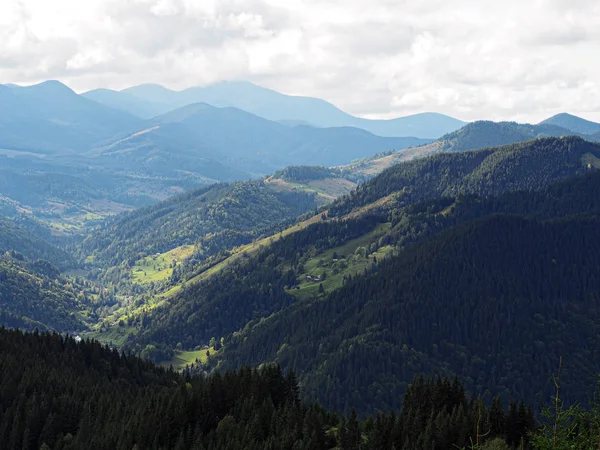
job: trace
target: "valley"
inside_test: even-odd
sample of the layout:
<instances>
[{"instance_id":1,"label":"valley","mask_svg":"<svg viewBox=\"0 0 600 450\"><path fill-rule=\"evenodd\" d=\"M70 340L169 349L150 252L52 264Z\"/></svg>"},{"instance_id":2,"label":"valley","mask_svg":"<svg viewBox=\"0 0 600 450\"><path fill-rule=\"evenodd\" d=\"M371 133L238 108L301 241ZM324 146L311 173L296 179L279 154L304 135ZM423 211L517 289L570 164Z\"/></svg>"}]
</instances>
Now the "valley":
<instances>
[{"instance_id":1,"label":"valley","mask_svg":"<svg viewBox=\"0 0 600 450\"><path fill-rule=\"evenodd\" d=\"M585 402L593 390L598 330L597 226L600 215L600 143L593 123L570 116L556 116L537 125L478 121L433 139L377 136L361 129L291 126L232 108L192 103L153 117L132 119L132 130L82 135L83 151L53 148L3 150L0 186L0 323L7 327L77 336L86 346L106 345L106 351L136 354L156 377L213 377L245 367L276 367L284 373L293 373L304 398L345 417L365 416L402 409L419 376L429 373L460 380L462 390L488 404L518 398L538 409L549 398L555 362L563 357L562 397L568 402ZM159 101L116 104L154 109ZM331 430L347 426L332 419ZM69 92L53 84L54 94Z\"/></svg>"},{"instance_id":2,"label":"valley","mask_svg":"<svg viewBox=\"0 0 600 450\"><path fill-rule=\"evenodd\" d=\"M496 226L509 232L518 222L502 222L496 214L510 214L541 222L565 217L578 227L578 215L596 213L594 194L598 178L589 162L600 156L599 146L576 137L540 139L519 144L470 152L444 152L392 166L327 207L299 183L292 189L272 186L272 181L219 185L123 216L120 221L96 231L79 245L80 257L87 260L88 279L102 286L111 286L112 306L94 310L103 319L82 335L125 348L179 369L188 365L199 371L237 367L240 363L256 365L268 360L297 371L307 396L325 403L330 408L347 410L345 405L328 399L327 392L341 392L354 382L340 377L336 389L323 391L321 381L350 346L375 358L410 359L394 376L394 380L407 380L419 370L457 373L454 349L468 350L466 344L440 336L450 359L440 362L440 347L433 353L409 341L389 340L398 333L377 321L348 335L366 304L342 306L347 298L362 298L348 292L385 275L388 282L395 278L391 272L419 279L406 260L436 249L449 233L480 233ZM347 168L293 168L274 176L306 182L325 177L337 176ZM279 214L270 217L260 208L273 208L275 202L298 205L298 197L308 201L302 209L290 209L286 220ZM394 409L399 405L367 391L352 404L380 404ZM544 391L519 390L530 402L541 402ZM298 317L312 317L296 336ZM462 376L472 379L474 366L469 361ZM377 386L384 381L377 375L364 386ZM395 382L387 387L401 393L404 382ZM411 288L399 287L398 292L417 288L413 281L403 281ZM237 205L254 205L254 216L246 206L236 213ZM491 393L501 393L507 388L499 383ZM196 227L207 221L212 233ZM486 360L474 353L468 361ZM238 234L247 226L256 231ZM477 384L468 384L468 389L477 392ZM186 218L192 212L201 221ZM336 326L318 325L321 320ZM533 235L544 235L534 227ZM320 334L330 328L333 334ZM303 363L296 358L305 354Z\"/></svg>"},{"instance_id":3,"label":"valley","mask_svg":"<svg viewBox=\"0 0 600 450\"><path fill-rule=\"evenodd\" d=\"M600 450L600 62L600 1L372 1L0 0L0 450Z\"/></svg>"}]
</instances>

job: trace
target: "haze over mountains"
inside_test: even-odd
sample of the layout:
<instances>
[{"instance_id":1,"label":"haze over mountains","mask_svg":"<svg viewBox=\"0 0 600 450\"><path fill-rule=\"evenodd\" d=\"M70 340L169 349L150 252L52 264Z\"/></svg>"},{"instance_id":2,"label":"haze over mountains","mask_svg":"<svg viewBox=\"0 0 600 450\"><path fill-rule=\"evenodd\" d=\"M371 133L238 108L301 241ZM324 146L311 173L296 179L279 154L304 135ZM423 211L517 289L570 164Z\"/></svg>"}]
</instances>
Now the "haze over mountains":
<instances>
[{"instance_id":1,"label":"haze over mountains","mask_svg":"<svg viewBox=\"0 0 600 450\"><path fill-rule=\"evenodd\" d=\"M82 221L94 219L166 198L178 192L218 181L244 180L269 174L288 165L297 164L339 165L384 151L396 150L431 142L431 140L400 136L391 138L377 136L361 129L349 127L321 128L291 125L269 120L232 107L222 108L200 103L190 104L149 119L144 119L97 102L77 94L60 82L50 81L32 86L0 85L0 154L2 178L0 182L0 208L8 214L15 214L20 210L34 213L48 222L55 223L54 218L67 219L69 227L81 225ZM57 231L64 231L63 224L57 224Z\"/></svg>"},{"instance_id":2,"label":"haze over mountains","mask_svg":"<svg viewBox=\"0 0 600 450\"><path fill-rule=\"evenodd\" d=\"M102 90L79 95L56 80L33 86L23 87L12 85L0 85L0 161L0 210L9 215L29 213L54 226L54 232L67 233L88 221L165 199L177 193L215 182L243 180L265 176L285 167L303 165L340 166L384 152L413 148L407 154L395 153L370 164L368 169L353 168L364 173L359 178L346 170L344 176L333 182L327 180L312 182L323 199L331 199L395 162L443 151L459 151L518 142L540 137L576 134L590 140L600 140L597 124L573 116L559 115L535 126L512 123L475 122L458 129L462 122L430 114L419 115L387 121L371 121L353 118L323 100L285 95L244 82L229 82L177 92L155 85L144 85L117 92ZM404 133L438 137L445 132L438 142L410 136L384 137L359 128L363 126L387 134Z\"/></svg>"},{"instance_id":3,"label":"haze over mountains","mask_svg":"<svg viewBox=\"0 0 600 450\"><path fill-rule=\"evenodd\" d=\"M204 87L195 87L180 91L173 91L162 86L149 84L131 87L122 91L114 91L103 89L86 92L82 95L109 106L124 110L140 117L149 118L192 103L206 103L218 107L236 107L270 120L296 124L303 124L321 127L352 127L361 128L377 135L391 137L406 136L433 139L437 138L462 126L464 122L441 114L431 113L424 113L401 118L386 120L370 120L351 116L324 100L307 97L286 95L244 81L230 81L218 83Z\"/></svg>"},{"instance_id":4,"label":"haze over mountains","mask_svg":"<svg viewBox=\"0 0 600 450\"><path fill-rule=\"evenodd\" d=\"M358 128L319 128L303 125L291 127L280 123L267 120L253 114L231 107L218 108L204 103L193 103L147 121L146 128L95 150L104 158L117 157L120 164L132 157L134 161L141 156L140 165L158 163L163 171L171 165L174 170L184 170L198 173L216 180L242 179L272 172L288 165L299 164L330 165L346 164L356 159L390 149L399 149L429 143L430 140L407 137L386 138L377 136ZM214 161L247 176L220 174L214 170L209 171L193 165L207 161ZM181 163L180 158L187 158L187 163Z\"/></svg>"},{"instance_id":5,"label":"haze over mountains","mask_svg":"<svg viewBox=\"0 0 600 450\"><path fill-rule=\"evenodd\" d=\"M134 130L141 125L142 121L132 115L109 108L80 96L59 81L48 81L37 85L24 87L13 85L0 85L0 148L48 154L67 151L81 152L101 141L126 130Z\"/></svg>"},{"instance_id":6,"label":"haze over mountains","mask_svg":"<svg viewBox=\"0 0 600 450\"><path fill-rule=\"evenodd\" d=\"M583 119L567 113L563 113L556 115L549 118L540 123L540 125L548 124L564 128L576 133L588 135L597 135L600 131L600 124Z\"/></svg>"}]
</instances>

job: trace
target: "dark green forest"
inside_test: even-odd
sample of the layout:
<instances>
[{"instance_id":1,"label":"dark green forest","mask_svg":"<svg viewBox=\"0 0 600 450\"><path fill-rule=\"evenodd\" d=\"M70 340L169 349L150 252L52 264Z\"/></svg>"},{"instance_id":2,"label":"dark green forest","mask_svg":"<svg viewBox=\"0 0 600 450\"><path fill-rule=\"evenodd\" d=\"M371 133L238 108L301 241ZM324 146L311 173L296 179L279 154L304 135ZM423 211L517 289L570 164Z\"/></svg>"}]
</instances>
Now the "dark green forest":
<instances>
[{"instance_id":1,"label":"dark green forest","mask_svg":"<svg viewBox=\"0 0 600 450\"><path fill-rule=\"evenodd\" d=\"M276 171L273 175L274 178L279 178L287 181L298 182L305 182L315 180L319 180L327 178L335 178L341 175L342 171L338 169L320 166L291 166L279 171Z\"/></svg>"},{"instance_id":2,"label":"dark green forest","mask_svg":"<svg viewBox=\"0 0 600 450\"><path fill-rule=\"evenodd\" d=\"M175 346L191 350L200 344L223 339L224 348L208 361L208 367L235 368L240 364L281 363L285 370L296 370L309 398L321 400L327 407L348 413L354 406L361 412L398 407L396 402L415 374L437 372L463 375L468 389L489 398L499 394L506 398L516 394L539 406L551 391L551 369L561 354L577 354L576 358L565 361L565 399L583 401L595 373L595 303L597 259L594 252L600 202L600 174L582 164L581 157L598 147L577 139L549 139L501 149L437 157L393 167L329 209L329 219L275 241L265 249L199 284L189 286L167 305L135 319L140 331L126 346L158 360L169 359ZM365 270L346 274L338 287L316 291L307 297L295 293L304 278L304 266L325 252L379 229L384 224L390 228L383 234L376 234L357 255L344 255L348 265L361 258L367 261ZM456 174L445 185L474 186L465 193L457 187L441 187L428 195L431 199L414 204L407 185L388 201L344 220L336 219L345 211L360 211L362 194L374 202L393 189L386 181L409 177L417 192L427 191L410 167L430 166L439 159ZM502 168L518 159L519 176L508 170L502 183ZM483 172L482 166L494 171L494 179L475 178ZM381 259L373 256L382 248L393 248ZM581 176L544 187L572 173ZM471 168L470 176L458 177L465 166ZM559 168L553 168L552 160L566 159ZM494 330L497 342L489 342L490 330ZM459 190L454 197L445 193Z\"/></svg>"},{"instance_id":3,"label":"dark green forest","mask_svg":"<svg viewBox=\"0 0 600 450\"><path fill-rule=\"evenodd\" d=\"M363 207L392 194L401 206L441 196L456 196L460 194L474 194L484 196L497 195L506 191L526 190L531 191L540 190L558 180L584 173L588 170L585 162L586 156L600 158L600 144L592 143L576 137L538 139L523 143L474 151L455 153L441 153L434 156L396 165L386 170L376 177L360 186L348 196L343 197L332 204L328 212L333 216L342 216L355 209Z\"/></svg>"},{"instance_id":4,"label":"dark green forest","mask_svg":"<svg viewBox=\"0 0 600 450\"><path fill-rule=\"evenodd\" d=\"M5 450L66 449L128 450L133 449L291 449L388 450L397 449L442 449L466 447L472 443L491 446L506 442L510 447L530 448L530 433L537 429L533 411L522 402L511 401L504 406L498 397L488 405L481 400L468 395L458 379L417 377L408 388L400 409L359 419L354 411L345 416L330 412L316 404L308 404L302 400L302 391L293 372L284 373L278 365L266 366L258 370L245 367L237 371L203 377L178 374L136 357L123 354L92 341L77 343L70 337L35 332L26 334L0 328L0 442Z\"/></svg>"},{"instance_id":5,"label":"dark green forest","mask_svg":"<svg viewBox=\"0 0 600 450\"><path fill-rule=\"evenodd\" d=\"M225 366L259 361L278 361L283 367L297 370L308 394L335 409L346 410L357 404L363 410L392 407L414 373L429 372L457 373L464 377L468 389L483 395L519 395L540 405L552 392L550 373L559 356L565 355L565 400L579 400L594 387L598 356L598 260L595 250L598 218L575 218L554 223L541 223L516 217L496 216L454 230L380 265L372 276L354 278L339 290L310 302L298 302L282 314L275 315L226 340L222 358Z\"/></svg>"}]
</instances>

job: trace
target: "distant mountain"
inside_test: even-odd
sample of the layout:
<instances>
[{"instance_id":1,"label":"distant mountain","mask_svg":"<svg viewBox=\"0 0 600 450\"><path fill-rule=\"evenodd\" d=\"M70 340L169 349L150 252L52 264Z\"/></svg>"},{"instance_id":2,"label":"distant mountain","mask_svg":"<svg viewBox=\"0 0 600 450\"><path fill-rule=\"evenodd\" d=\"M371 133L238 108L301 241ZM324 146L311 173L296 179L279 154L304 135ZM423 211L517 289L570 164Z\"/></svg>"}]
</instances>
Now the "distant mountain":
<instances>
[{"instance_id":1,"label":"distant mountain","mask_svg":"<svg viewBox=\"0 0 600 450\"><path fill-rule=\"evenodd\" d=\"M290 127L232 107L219 108L203 103L196 103L171 111L148 122L144 128L95 150L94 154L106 159L117 159L121 166L152 167L163 172L169 169L200 173L204 176L219 180L241 179L271 172L289 165L313 164L328 165L340 165L384 151L426 144L431 140L412 138L390 138L380 137L358 128L318 128L306 126Z\"/></svg>"},{"instance_id":2,"label":"distant mountain","mask_svg":"<svg viewBox=\"0 0 600 450\"><path fill-rule=\"evenodd\" d=\"M524 124L513 122L476 121L468 124L456 131L443 136L440 140L442 151L464 151L511 144L546 137L558 137L576 134L588 140L593 141L597 140L595 136L581 135L565 128L548 123L542 123L538 125Z\"/></svg>"},{"instance_id":3,"label":"distant mountain","mask_svg":"<svg viewBox=\"0 0 600 450\"><path fill-rule=\"evenodd\" d=\"M169 105L173 109L194 103L202 102L218 107L235 107L274 121L309 124L319 127L354 127L363 129L377 135L390 137L407 136L435 139L464 125L462 121L438 113L425 113L388 120L370 120L351 116L326 101L315 98L285 95L248 82L236 81L218 83L204 87L195 87L180 91L173 91L159 85L149 84L132 87L120 92L154 104Z\"/></svg>"},{"instance_id":4,"label":"distant mountain","mask_svg":"<svg viewBox=\"0 0 600 450\"><path fill-rule=\"evenodd\" d=\"M271 121L233 107L221 108L199 103L184 106L147 120L119 110L124 109L146 117L170 108L159 102L167 90L160 87L146 86L155 102L143 100L127 93L99 89L80 96L59 82L51 81L33 86L0 85L0 211L10 217L25 211L51 225L55 233L72 233L91 221L137 206L143 206L181 192L215 182L246 180L259 177L289 165L341 165L379 153L429 143L428 139L379 137L361 129L348 127L322 128Z\"/></svg>"},{"instance_id":5,"label":"distant mountain","mask_svg":"<svg viewBox=\"0 0 600 450\"><path fill-rule=\"evenodd\" d=\"M175 91L158 84L148 83L127 88L120 91L118 91L126 94L158 104L170 104L172 109L174 109L193 103L198 103L198 101L192 101L188 102L183 100L182 98L176 99L179 91ZM220 105L212 105L216 107Z\"/></svg>"},{"instance_id":6,"label":"distant mountain","mask_svg":"<svg viewBox=\"0 0 600 450\"><path fill-rule=\"evenodd\" d=\"M81 152L98 142L112 137L117 133L139 127L141 120L120 110L113 109L78 95L65 85L57 81L47 81L37 85L23 87L12 85L8 86L0 85L0 148L6 149L25 150L41 153L53 153L67 151Z\"/></svg>"},{"instance_id":7,"label":"distant mountain","mask_svg":"<svg viewBox=\"0 0 600 450\"><path fill-rule=\"evenodd\" d=\"M567 113L561 113L547 119L540 123L540 125L545 124L558 126L580 134L592 135L600 132L600 123L593 122Z\"/></svg>"},{"instance_id":8,"label":"distant mountain","mask_svg":"<svg viewBox=\"0 0 600 450\"><path fill-rule=\"evenodd\" d=\"M97 89L80 94L84 97L114 109L121 110L144 119L149 119L164 113L171 109L168 105L146 101L132 95L122 92L115 91L108 89Z\"/></svg>"}]
</instances>

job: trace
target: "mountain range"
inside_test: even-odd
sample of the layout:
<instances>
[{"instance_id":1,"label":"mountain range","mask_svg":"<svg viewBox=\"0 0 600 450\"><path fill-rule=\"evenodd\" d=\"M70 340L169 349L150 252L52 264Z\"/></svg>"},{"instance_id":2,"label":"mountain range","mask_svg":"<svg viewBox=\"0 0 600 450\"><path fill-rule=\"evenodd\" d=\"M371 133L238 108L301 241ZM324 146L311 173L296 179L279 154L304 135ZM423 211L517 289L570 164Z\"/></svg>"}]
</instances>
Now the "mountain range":
<instances>
[{"instance_id":1,"label":"mountain range","mask_svg":"<svg viewBox=\"0 0 600 450\"><path fill-rule=\"evenodd\" d=\"M101 141L112 137L125 130L134 130L142 124L142 120L130 114L109 108L80 96L59 81L48 81L37 85L24 87L13 85L0 85L0 148L44 154L51 154L63 152L79 152Z\"/></svg>"},{"instance_id":2,"label":"mountain range","mask_svg":"<svg viewBox=\"0 0 600 450\"><path fill-rule=\"evenodd\" d=\"M102 104L78 94L57 81L50 81L32 86L0 85L0 210L9 215L30 214L51 225L54 233L71 233L91 221L133 208L156 202L180 192L220 181L235 181L261 177L288 165L309 164L339 165L381 152L426 144L432 140L407 137L384 138L353 127L318 128L305 125L295 126L265 119L233 107L221 108L202 103L190 104L149 119L144 119Z\"/></svg>"},{"instance_id":3,"label":"mountain range","mask_svg":"<svg viewBox=\"0 0 600 450\"><path fill-rule=\"evenodd\" d=\"M377 136L356 127L325 128L267 119L233 106L194 103L145 119L123 111L125 126L113 128L105 113L115 109L95 102L66 90L73 103L60 109L62 117L77 116L81 147L7 148L2 152L1 211L11 217L0 220L0 321L7 326L75 333L184 371L201 379L244 364L295 372L303 397L350 416L401 408L403 399L422 398L426 383L414 377L434 373L449 377L458 376L467 391L496 406L516 397L538 406L554 395L551 374L562 356L561 399L583 402L593 389L597 344L598 241L600 145L593 123L564 114L539 124L476 121L434 140ZM423 413L423 436L443 415ZM86 119L97 116L103 125L84 134ZM461 410L482 411L480 403L461 401ZM443 383L458 396L458 383L440 382L434 391L441 395ZM378 434L365 423L364 430L374 447ZM497 435L513 443L518 441L501 430ZM178 389L184 403L191 388ZM8 111L11 120L30 120ZM43 97L35 92L26 95L38 102ZM445 421L462 416L454 409ZM42 108L35 120L47 120Z\"/></svg>"},{"instance_id":4,"label":"mountain range","mask_svg":"<svg viewBox=\"0 0 600 450\"><path fill-rule=\"evenodd\" d=\"M538 137L576 134L590 140L600 140L600 134L581 134L597 130L593 123L573 116L560 115L536 126L511 123L475 122L455 130L463 124L456 121L438 128L438 116L423 115L384 121L367 121L349 116L322 100L284 95L246 82L229 82L177 92L156 85L144 85L118 92L105 90L79 95L58 81L50 81L32 86L0 85L0 210L9 215L30 214L52 226L55 234L72 234L87 224L110 215L163 200L175 194L216 182L228 182L262 177L288 166L354 166L354 170L332 182L315 180L310 182L325 202L345 192L358 182L368 179L394 162L443 151L460 151L519 142ZM416 137L381 137L362 128L386 134L403 133L437 137L446 132L438 142ZM412 133L408 124L391 132L376 127L415 122L417 128L430 127L430 132ZM358 169L358 161L383 153L387 156ZM293 188L291 183L273 179L282 188ZM311 117L293 116L294 111ZM357 178L360 169L364 174Z\"/></svg>"},{"instance_id":5,"label":"mountain range","mask_svg":"<svg viewBox=\"0 0 600 450\"><path fill-rule=\"evenodd\" d=\"M288 165L299 164L334 165L346 164L356 159L387 150L398 149L430 143L430 140L403 137L387 138L376 136L359 128L317 128L309 126L289 126L262 118L253 114L231 107L217 108L204 103L193 103L147 121L145 128L106 145L97 148L91 153L105 160L116 159L121 166L145 166L148 171L159 170L162 174L170 168L176 171L184 170L217 180L231 180L266 174ZM209 170L202 167L208 163L223 166L221 175L214 167ZM225 171L238 171L237 177Z\"/></svg>"},{"instance_id":6,"label":"mountain range","mask_svg":"<svg viewBox=\"0 0 600 450\"><path fill-rule=\"evenodd\" d=\"M360 128L380 136L392 137L405 136L433 139L464 126L464 122L441 114L425 113L388 120L370 120L352 116L342 111L330 103L320 99L307 97L286 95L248 82L238 81L228 81L202 87L189 88L182 91L174 91L159 85L148 84L133 87L120 91L115 91L104 89L89 91L81 95L111 107L124 110L143 118L149 118L192 103L205 103L218 107L234 107L254 114L269 120L283 122L289 124L300 124L321 127L351 127Z\"/></svg>"},{"instance_id":7,"label":"mountain range","mask_svg":"<svg viewBox=\"0 0 600 450\"><path fill-rule=\"evenodd\" d=\"M249 189L242 184L225 196L205 197L206 206L185 208L185 198L172 210L167 201L158 209L144 209L112 226L99 229L87 241L79 258L92 255L89 266L111 264L104 249L135 257L119 264L119 290L124 294L152 286L136 306L121 305L92 336L104 339L112 334L126 348L163 362L187 360L205 345L210 347L213 359L195 364L200 371L273 361L297 371L306 395L345 412L358 405L364 411L394 407L414 375L423 372L460 373L470 391L485 395L518 395L540 405L549 394L549 373L560 354L580 356L564 359L564 370L572 378L564 383L564 398L580 399L581 386L592 390L593 380L586 375L592 372L595 326L576 313L581 310L593 315L593 293L582 285L596 279L590 271L596 264L591 237L600 211L597 200L600 146L577 137L555 137L475 151L445 152L392 166L330 205L303 216L290 225L277 221L257 234L252 242L203 237L196 240L170 241L181 223L198 223L206 212L189 222L194 211L231 211L225 236L252 218L234 213L240 204L249 205ZM297 168L275 176L297 181L334 175L331 170ZM484 337L492 330L510 330L501 341L495 344ZM158 242L162 237L162 248L144 245L135 250L135 242ZM115 267L99 277L105 281L118 272ZM534 371L526 362L533 359L539 362ZM209 192L188 198L195 203ZM583 279L568 275L574 267ZM261 190L274 188L268 184L255 186ZM569 312L564 295L571 297Z\"/></svg>"}]
</instances>

